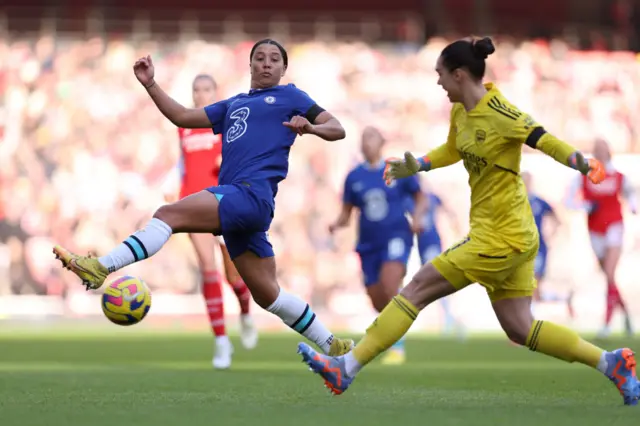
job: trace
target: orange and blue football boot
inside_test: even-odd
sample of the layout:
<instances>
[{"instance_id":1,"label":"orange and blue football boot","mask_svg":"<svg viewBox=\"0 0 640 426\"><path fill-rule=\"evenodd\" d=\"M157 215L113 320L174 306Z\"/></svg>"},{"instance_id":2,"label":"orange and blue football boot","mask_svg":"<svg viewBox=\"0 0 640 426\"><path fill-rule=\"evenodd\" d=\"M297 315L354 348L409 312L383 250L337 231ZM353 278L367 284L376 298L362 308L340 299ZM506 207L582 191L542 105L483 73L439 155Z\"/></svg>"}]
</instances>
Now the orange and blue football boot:
<instances>
[{"instance_id":1,"label":"orange and blue football boot","mask_svg":"<svg viewBox=\"0 0 640 426\"><path fill-rule=\"evenodd\" d=\"M301 342L298 346L298 353L302 355L303 362L307 364L313 372L321 376L325 380L325 385L333 395L340 395L350 386L355 378L349 378L346 374L344 357L335 357L318 353L308 345Z\"/></svg>"},{"instance_id":2,"label":"orange and blue football boot","mask_svg":"<svg viewBox=\"0 0 640 426\"><path fill-rule=\"evenodd\" d=\"M633 351L627 348L623 348L605 354L605 358L607 362L607 370L606 375L617 387L623 397L625 405L637 405L640 398L640 382L637 377L636 372L636 360Z\"/></svg>"}]
</instances>

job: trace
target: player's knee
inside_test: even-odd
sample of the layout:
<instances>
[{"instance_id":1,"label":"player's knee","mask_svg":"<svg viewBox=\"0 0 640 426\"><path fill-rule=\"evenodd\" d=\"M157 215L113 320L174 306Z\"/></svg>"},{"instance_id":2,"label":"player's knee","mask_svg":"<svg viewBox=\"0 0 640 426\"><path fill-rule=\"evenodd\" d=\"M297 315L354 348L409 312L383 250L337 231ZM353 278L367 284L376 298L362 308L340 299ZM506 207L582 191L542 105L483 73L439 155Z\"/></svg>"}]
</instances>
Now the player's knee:
<instances>
[{"instance_id":1,"label":"player's knee","mask_svg":"<svg viewBox=\"0 0 640 426\"><path fill-rule=\"evenodd\" d=\"M374 308L377 312L381 312L386 306L390 301L392 297L387 297L387 295L385 294L381 294L376 296L371 297L371 301Z\"/></svg>"},{"instance_id":2,"label":"player's knee","mask_svg":"<svg viewBox=\"0 0 640 426\"><path fill-rule=\"evenodd\" d=\"M503 325L503 329L508 338L513 342L521 345L525 345L529 332L529 328L526 329L520 326L517 326L513 324L509 324L507 325Z\"/></svg>"},{"instance_id":3,"label":"player's knee","mask_svg":"<svg viewBox=\"0 0 640 426\"><path fill-rule=\"evenodd\" d=\"M254 300L261 308L266 309L272 305L276 300L280 292L280 289L276 281L268 285L264 285L264 283L259 286L253 286L249 284L251 283L246 283L249 289Z\"/></svg>"},{"instance_id":4,"label":"player's knee","mask_svg":"<svg viewBox=\"0 0 640 426\"><path fill-rule=\"evenodd\" d=\"M154 214L153 217L164 222L175 232L181 228L183 220L183 215L180 211L179 207L176 207L176 204L169 204L161 206Z\"/></svg>"},{"instance_id":5,"label":"player's knee","mask_svg":"<svg viewBox=\"0 0 640 426\"><path fill-rule=\"evenodd\" d=\"M401 294L406 298L420 310L437 300L454 293L456 290L435 268L432 264L427 264L420 269L414 276L408 285L402 289Z\"/></svg>"}]
</instances>

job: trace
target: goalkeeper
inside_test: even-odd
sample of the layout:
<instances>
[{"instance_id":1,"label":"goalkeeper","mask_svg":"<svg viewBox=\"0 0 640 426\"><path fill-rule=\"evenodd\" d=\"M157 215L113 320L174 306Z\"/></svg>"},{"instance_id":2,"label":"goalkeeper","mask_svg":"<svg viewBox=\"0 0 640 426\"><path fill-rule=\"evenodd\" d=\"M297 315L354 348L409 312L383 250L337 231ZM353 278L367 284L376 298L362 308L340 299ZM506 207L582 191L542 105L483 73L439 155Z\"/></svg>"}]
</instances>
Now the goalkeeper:
<instances>
[{"instance_id":1,"label":"goalkeeper","mask_svg":"<svg viewBox=\"0 0 640 426\"><path fill-rule=\"evenodd\" d=\"M340 394L349 387L359 370L388 348L408 331L420 311L433 302L477 282L486 289L499 322L510 339L535 351L569 362L578 362L599 370L617 386L626 405L636 405L640 396L640 385L635 372L636 361L633 352L626 348L607 352L582 339L576 332L554 323L533 319L530 306L536 283L534 276L534 262L538 249L539 237L520 172L521 152L523 144L542 151L560 163L578 171L595 183L601 182L605 175L603 165L595 160L586 160L580 152L548 133L528 115L520 111L506 100L494 84L482 84L485 68L485 58L494 51L492 40L485 38L477 41L467 39L454 42L443 50L437 62L438 83L446 92L453 105L447 142L420 159L406 152L404 160L388 160L385 175L388 183L417 173L448 166L462 160L468 173L471 192L470 231L467 237L421 268L402 292L391 301L367 330L366 334L352 351L342 357L331 357L319 354L305 344L299 344L299 351L313 371L321 375L333 393Z\"/></svg>"}]
</instances>

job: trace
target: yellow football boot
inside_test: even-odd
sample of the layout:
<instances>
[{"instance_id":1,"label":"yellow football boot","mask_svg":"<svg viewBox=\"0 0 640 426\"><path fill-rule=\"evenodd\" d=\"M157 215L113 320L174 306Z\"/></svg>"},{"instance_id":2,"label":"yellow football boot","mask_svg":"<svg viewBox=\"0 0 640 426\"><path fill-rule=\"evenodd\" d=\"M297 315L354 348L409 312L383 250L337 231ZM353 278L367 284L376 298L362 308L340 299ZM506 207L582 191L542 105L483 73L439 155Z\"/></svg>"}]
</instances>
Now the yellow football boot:
<instances>
[{"instance_id":1,"label":"yellow football boot","mask_svg":"<svg viewBox=\"0 0 640 426\"><path fill-rule=\"evenodd\" d=\"M345 355L354 348L355 344L353 340L349 339L342 339L333 337L335 338L331 343L328 355L333 357L338 356Z\"/></svg>"},{"instance_id":2,"label":"yellow football boot","mask_svg":"<svg viewBox=\"0 0 640 426\"><path fill-rule=\"evenodd\" d=\"M92 289L97 289L101 287L109 273L108 269L99 262L98 259L92 256L80 256L72 253L57 244L53 249L53 253L55 254L57 259L61 260L63 267L71 271L79 277L87 290Z\"/></svg>"}]
</instances>

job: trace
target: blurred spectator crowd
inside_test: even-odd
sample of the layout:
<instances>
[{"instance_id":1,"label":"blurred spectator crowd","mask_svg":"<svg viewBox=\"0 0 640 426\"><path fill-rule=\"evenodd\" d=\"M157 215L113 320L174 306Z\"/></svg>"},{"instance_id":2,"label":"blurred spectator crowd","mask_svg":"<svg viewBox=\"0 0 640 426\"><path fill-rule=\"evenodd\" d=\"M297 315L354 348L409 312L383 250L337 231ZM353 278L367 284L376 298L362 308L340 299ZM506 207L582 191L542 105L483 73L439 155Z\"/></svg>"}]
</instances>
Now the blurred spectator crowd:
<instances>
[{"instance_id":1,"label":"blurred spectator crowd","mask_svg":"<svg viewBox=\"0 0 640 426\"><path fill-rule=\"evenodd\" d=\"M133 75L132 66L137 58L150 53L156 68L156 81L181 103L191 104L191 79L200 72L212 73L219 84L221 97L248 90L250 42L233 45L218 45L197 41L179 44L94 40L56 40L45 37L35 40L0 41L0 294L59 294L82 290L72 274L59 269L50 250L56 242L79 252L93 251L103 254L144 223L163 201L161 186L178 157L177 131L156 109ZM278 207L270 236L277 253L282 285L321 306L332 292L360 288L359 258L353 253L354 227L332 238L326 228L338 213L344 175L359 161L360 132L367 123L379 126L387 137L389 155L408 149L423 153L446 140L450 104L438 84L433 65L447 40L433 39L418 49L404 45L374 46L356 43L310 43L288 46L290 67L286 79L309 93L318 103L338 116L347 130L347 140L331 144L307 136L299 139L291 152L289 178L282 183L277 202ZM496 81L507 97L553 133L588 151L596 135L608 139L616 153L640 152L640 59L630 52L573 52L561 40L516 42L506 39L499 41L496 54L490 58L487 80ZM188 239L178 235L155 258L129 268L128 272L141 275L154 289L185 293L198 291L198 276L195 260Z\"/></svg>"}]
</instances>

